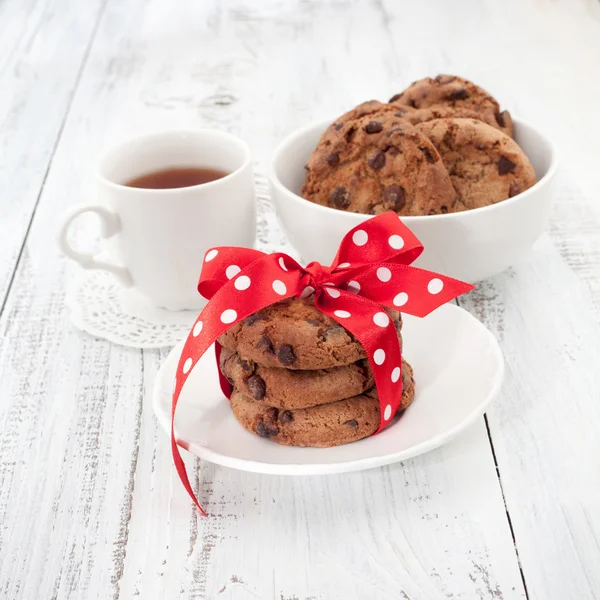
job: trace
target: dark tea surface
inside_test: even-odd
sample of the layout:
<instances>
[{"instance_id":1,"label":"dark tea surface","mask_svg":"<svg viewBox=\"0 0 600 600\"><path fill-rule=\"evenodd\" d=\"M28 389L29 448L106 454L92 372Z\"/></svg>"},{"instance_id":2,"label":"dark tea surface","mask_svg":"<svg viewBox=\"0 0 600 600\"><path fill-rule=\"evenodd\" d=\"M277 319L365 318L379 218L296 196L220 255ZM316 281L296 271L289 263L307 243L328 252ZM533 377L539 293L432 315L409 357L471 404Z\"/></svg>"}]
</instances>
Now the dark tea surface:
<instances>
[{"instance_id":1,"label":"dark tea surface","mask_svg":"<svg viewBox=\"0 0 600 600\"><path fill-rule=\"evenodd\" d=\"M217 169L200 167L172 167L145 174L128 181L125 185L129 187L151 189L173 189L193 186L210 182L225 177L228 173Z\"/></svg>"}]
</instances>

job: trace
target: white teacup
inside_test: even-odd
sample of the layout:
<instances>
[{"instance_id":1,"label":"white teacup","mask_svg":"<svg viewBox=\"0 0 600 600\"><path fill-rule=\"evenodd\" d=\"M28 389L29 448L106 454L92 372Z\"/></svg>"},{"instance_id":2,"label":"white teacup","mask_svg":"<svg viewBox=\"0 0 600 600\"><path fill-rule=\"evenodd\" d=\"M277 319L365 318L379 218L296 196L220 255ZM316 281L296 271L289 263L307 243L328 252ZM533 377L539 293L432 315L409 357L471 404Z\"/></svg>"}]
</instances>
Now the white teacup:
<instances>
[{"instance_id":1,"label":"white teacup","mask_svg":"<svg viewBox=\"0 0 600 600\"><path fill-rule=\"evenodd\" d=\"M127 141L108 151L99 161L95 175L98 203L73 207L63 216L58 235L58 242L63 252L86 269L101 269L113 273L124 286L132 287L143 295L154 305L172 310L197 309L206 304L196 289L205 252L210 247L219 245L254 246L256 232L256 219L254 186L249 147L239 139L225 132L208 130L170 131L147 135ZM124 185L137 177L172 167L197 167L217 169L229 173L222 178L198 185L168 189L151 189L131 187ZM101 220L101 233L108 261L74 249L69 243L67 233L73 219L85 212L95 212Z\"/></svg>"}]
</instances>

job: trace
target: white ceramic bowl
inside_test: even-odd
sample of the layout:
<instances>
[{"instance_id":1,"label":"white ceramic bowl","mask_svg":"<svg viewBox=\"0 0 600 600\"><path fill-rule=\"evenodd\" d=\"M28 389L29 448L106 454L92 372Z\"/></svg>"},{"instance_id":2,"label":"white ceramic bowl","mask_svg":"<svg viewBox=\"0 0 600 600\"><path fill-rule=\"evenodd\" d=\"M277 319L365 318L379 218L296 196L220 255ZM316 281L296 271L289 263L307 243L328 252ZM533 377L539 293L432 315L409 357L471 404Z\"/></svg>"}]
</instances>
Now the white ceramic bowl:
<instances>
[{"instance_id":1,"label":"white ceramic bowl","mask_svg":"<svg viewBox=\"0 0 600 600\"><path fill-rule=\"evenodd\" d=\"M462 212L442 215L403 217L402 221L411 229L424 245L425 250L415 265L472 283L495 275L519 260L530 248L543 231L549 217L554 193L557 164L557 152L552 142L530 124L515 119L515 138L533 164L538 181L533 187L512 198L490 206ZM304 199L299 195L305 178L304 166L325 129L332 121L327 121L300 130L285 139L276 150L269 178L271 193L281 225L290 242L306 262L314 260L326 265L330 264L345 233L371 216L342 211L319 205Z\"/></svg>"}]
</instances>

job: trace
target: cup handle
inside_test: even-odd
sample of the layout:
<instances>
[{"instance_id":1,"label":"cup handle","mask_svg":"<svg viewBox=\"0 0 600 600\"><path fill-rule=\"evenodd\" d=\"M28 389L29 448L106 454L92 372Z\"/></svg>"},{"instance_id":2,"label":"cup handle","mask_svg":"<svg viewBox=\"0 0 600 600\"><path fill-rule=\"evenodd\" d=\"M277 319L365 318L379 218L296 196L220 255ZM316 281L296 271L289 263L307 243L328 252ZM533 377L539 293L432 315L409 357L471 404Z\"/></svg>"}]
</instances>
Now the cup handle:
<instances>
[{"instance_id":1,"label":"cup handle","mask_svg":"<svg viewBox=\"0 0 600 600\"><path fill-rule=\"evenodd\" d=\"M62 218L57 234L57 241L61 250L65 255L74 260L85 269L98 269L110 272L116 276L125 287L132 287L133 281L130 272L124 267L104 260L98 259L92 254L75 250L68 241L68 230L73 220L78 216L86 212L91 212L97 214L100 220L100 232L103 239L109 238L116 234L121 228L119 216L101 205L85 205L83 206L76 206L66 211Z\"/></svg>"}]
</instances>

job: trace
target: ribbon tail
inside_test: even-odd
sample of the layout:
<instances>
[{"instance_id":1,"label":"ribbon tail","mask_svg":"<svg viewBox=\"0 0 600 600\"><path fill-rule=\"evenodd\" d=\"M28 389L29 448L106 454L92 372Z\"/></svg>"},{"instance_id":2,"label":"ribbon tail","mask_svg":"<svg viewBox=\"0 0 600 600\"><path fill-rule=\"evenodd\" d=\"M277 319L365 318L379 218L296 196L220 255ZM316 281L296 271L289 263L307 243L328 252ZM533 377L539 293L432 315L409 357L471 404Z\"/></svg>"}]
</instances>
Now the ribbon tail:
<instances>
[{"instance_id":1,"label":"ribbon tail","mask_svg":"<svg viewBox=\"0 0 600 600\"><path fill-rule=\"evenodd\" d=\"M214 342L216 357L218 362L222 346L217 341L220 335L250 315L270 305L296 295L300 290L300 282L302 273L295 268L296 263L285 255L265 255L261 260L254 260L219 288L198 317L184 344L177 368L172 403L171 428L171 444L173 459L180 479L190 497L203 516L207 514L201 507L190 483L175 435L175 412L182 389L195 366ZM218 368L221 386L225 396L230 397L231 387ZM261 286L259 282L270 282L269 286Z\"/></svg>"}]
</instances>

